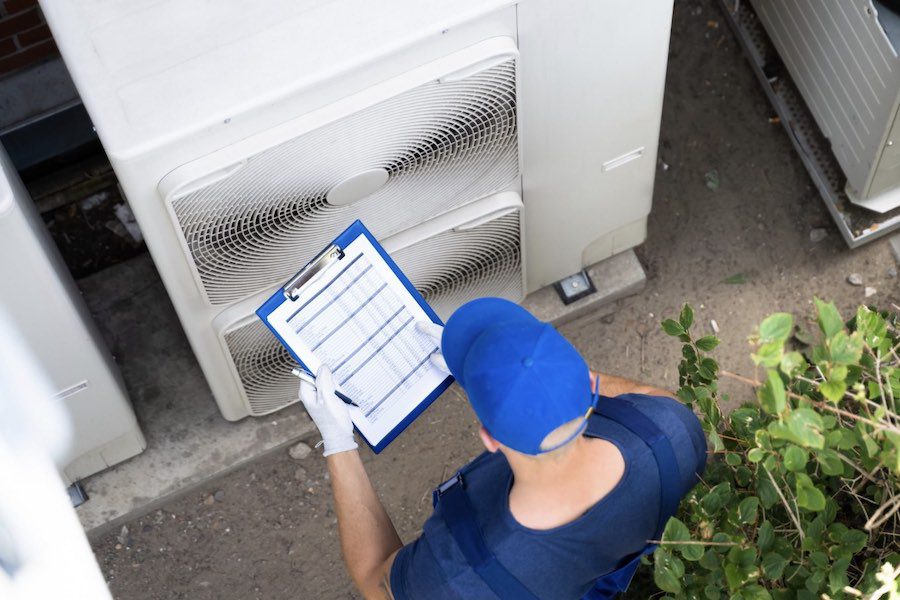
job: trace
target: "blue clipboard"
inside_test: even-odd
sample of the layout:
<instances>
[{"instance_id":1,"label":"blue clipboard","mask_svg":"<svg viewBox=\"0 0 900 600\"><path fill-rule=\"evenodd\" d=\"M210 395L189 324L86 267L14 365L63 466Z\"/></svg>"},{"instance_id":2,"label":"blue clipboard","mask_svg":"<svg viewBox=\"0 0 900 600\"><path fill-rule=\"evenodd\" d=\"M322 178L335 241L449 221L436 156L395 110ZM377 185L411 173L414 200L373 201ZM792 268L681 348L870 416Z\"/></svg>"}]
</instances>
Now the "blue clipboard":
<instances>
[{"instance_id":1,"label":"blue clipboard","mask_svg":"<svg viewBox=\"0 0 900 600\"><path fill-rule=\"evenodd\" d=\"M281 288L274 293L255 313L288 351L294 360L304 368L308 369L289 345L268 321L269 315L286 302L292 302L295 293L312 279L314 275L334 262L343 259L343 249L360 236L365 236L406 289L433 322L443 325L442 321L384 249L360 220L356 220L327 247L308 263ZM358 433L374 453L378 454L385 448L442 394L447 389L452 385L454 378L449 375L441 383L375 446L357 429Z\"/></svg>"}]
</instances>

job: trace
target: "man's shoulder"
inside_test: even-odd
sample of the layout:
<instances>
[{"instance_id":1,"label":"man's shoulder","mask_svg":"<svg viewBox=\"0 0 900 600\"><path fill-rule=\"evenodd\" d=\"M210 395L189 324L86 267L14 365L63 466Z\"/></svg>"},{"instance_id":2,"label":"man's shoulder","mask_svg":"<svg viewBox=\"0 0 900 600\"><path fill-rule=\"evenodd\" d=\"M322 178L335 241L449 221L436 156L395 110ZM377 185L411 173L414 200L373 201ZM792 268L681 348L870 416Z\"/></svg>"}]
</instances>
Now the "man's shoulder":
<instances>
[{"instance_id":1,"label":"man's shoulder","mask_svg":"<svg viewBox=\"0 0 900 600\"><path fill-rule=\"evenodd\" d=\"M622 394L612 398L602 397L599 402L624 402L638 410L651 421L670 439L676 438L685 443L690 440L699 445L704 436L700 421L689 407L676 399L666 396L639 394Z\"/></svg>"}]
</instances>

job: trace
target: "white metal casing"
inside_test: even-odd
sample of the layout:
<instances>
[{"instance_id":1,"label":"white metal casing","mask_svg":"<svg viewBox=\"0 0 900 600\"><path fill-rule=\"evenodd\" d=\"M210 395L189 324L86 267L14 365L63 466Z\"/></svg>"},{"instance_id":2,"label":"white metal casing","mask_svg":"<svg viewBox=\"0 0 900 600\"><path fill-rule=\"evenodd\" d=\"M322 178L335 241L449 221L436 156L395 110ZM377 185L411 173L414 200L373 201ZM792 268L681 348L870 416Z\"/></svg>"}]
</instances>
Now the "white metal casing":
<instances>
[{"instance_id":1,"label":"white metal casing","mask_svg":"<svg viewBox=\"0 0 900 600\"><path fill-rule=\"evenodd\" d=\"M361 0L273 2L261 10L233 0L210 4L194 0L107 2L100 0L42 0L42 6L61 51L140 224L155 261L225 417L235 420L249 413L231 378L224 377L229 362L212 323L244 302L255 283L231 297L211 298L193 259L187 237L172 216L173 204L188 185L254 156L267 144L322 127L426 84L422 81L464 80L490 67L499 46L512 46L516 54L516 112L518 171L507 186L489 186L461 203L495 192L521 190L524 206L527 290L531 291L643 241L652 192L671 14L672 0L555 3L550 0L464 0L448 3L432 0L374 3ZM435 215L436 207L417 216L423 222ZM391 235L408 221L375 235ZM409 197L411 207L426 196Z\"/></svg>"},{"instance_id":2,"label":"white metal casing","mask_svg":"<svg viewBox=\"0 0 900 600\"><path fill-rule=\"evenodd\" d=\"M0 304L18 329L52 385L58 401L66 407L72 421L73 441L70 449L60 463L60 472L69 483L76 481L140 453L146 445L115 365L97 331L71 276L62 261L5 151L0 148L0 256Z\"/></svg>"}]
</instances>

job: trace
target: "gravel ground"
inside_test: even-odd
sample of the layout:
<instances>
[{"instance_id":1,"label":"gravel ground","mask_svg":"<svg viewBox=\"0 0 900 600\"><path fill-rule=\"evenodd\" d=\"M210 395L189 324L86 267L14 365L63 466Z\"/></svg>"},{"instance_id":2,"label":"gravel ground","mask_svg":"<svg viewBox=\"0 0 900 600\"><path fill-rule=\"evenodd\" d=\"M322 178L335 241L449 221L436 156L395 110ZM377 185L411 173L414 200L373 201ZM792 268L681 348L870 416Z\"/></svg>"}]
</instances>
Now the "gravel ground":
<instances>
[{"instance_id":1,"label":"gravel ground","mask_svg":"<svg viewBox=\"0 0 900 600\"><path fill-rule=\"evenodd\" d=\"M561 328L595 368L671 388L676 385L679 348L659 330L660 319L676 314L683 302L694 304L699 328L709 332L715 319L723 341L716 354L724 368L753 377L746 338L764 315L777 310L791 311L799 318L809 314L813 295L833 300L845 311L864 301L864 286L878 290L868 301L884 306L900 302L900 280L888 276L895 265L886 240L850 252L846 247L780 125L770 123L771 110L714 1L676 2L662 130L659 167L647 242L638 251L650 278L642 294L619 302L614 313L583 318ZM128 525L127 531L94 540L94 551L116 599L217 598L237 599L356 598L341 562L324 461L315 453L299 461L282 452L265 457ZM404 540L413 540L430 511L430 489L479 450L476 421L456 387L431 408L380 457L363 452L371 476ZM753 399L750 390L726 381L734 403ZM715 168L721 184L714 191L706 185L706 174ZM863 287L846 283L851 272L861 275ZM737 276L742 283L726 283L726 279ZM636 590L629 597L642 597L646 592Z\"/></svg>"}]
</instances>

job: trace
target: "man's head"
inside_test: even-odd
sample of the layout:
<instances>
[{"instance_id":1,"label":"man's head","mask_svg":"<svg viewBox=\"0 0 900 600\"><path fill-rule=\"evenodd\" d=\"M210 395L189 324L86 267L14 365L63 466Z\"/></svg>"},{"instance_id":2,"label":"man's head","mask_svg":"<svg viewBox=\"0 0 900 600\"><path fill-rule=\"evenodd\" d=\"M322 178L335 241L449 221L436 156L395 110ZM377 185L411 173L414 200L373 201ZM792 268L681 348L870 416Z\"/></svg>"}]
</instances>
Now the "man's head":
<instances>
[{"instance_id":1,"label":"man's head","mask_svg":"<svg viewBox=\"0 0 900 600\"><path fill-rule=\"evenodd\" d=\"M442 339L442 350L450 371L466 391L476 414L489 434L486 444L491 450L490 439L518 452L529 455L541 455L566 444L581 433L594 400L591 390L589 369L577 350L550 325L540 321L518 305L498 298L483 298L466 303L451 316L445 327Z\"/></svg>"}]
</instances>

